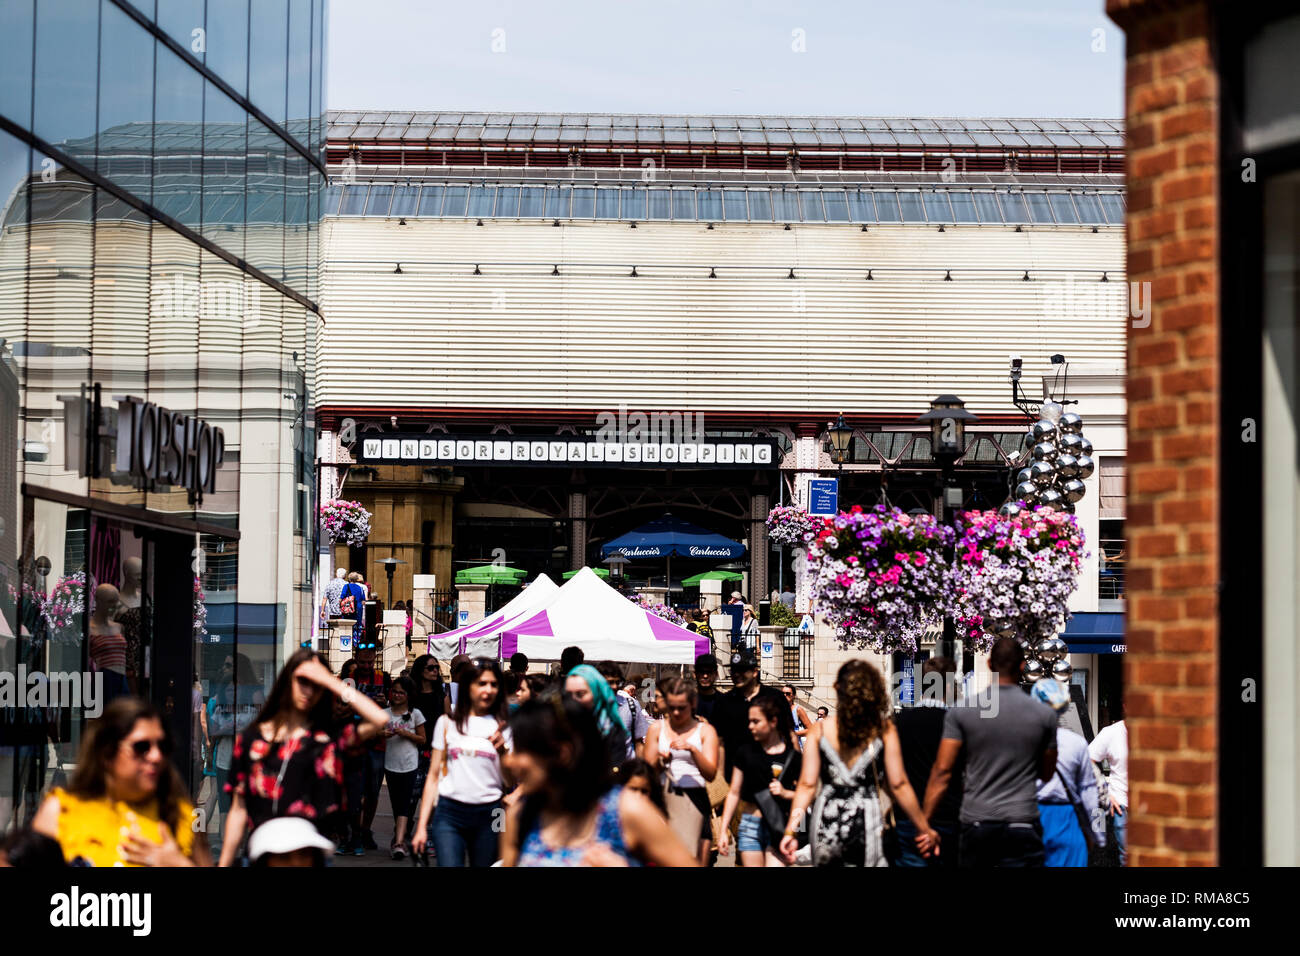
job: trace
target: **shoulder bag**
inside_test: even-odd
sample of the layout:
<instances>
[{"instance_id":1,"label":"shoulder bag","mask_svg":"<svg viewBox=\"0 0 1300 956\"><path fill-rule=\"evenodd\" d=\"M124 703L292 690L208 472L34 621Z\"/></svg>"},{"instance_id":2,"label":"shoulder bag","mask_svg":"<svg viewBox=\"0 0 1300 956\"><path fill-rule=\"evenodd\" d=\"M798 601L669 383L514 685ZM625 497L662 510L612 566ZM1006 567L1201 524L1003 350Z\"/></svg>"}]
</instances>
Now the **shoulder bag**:
<instances>
[{"instance_id":1,"label":"shoulder bag","mask_svg":"<svg viewBox=\"0 0 1300 956\"><path fill-rule=\"evenodd\" d=\"M1076 799L1058 766L1056 770L1056 776L1060 781L1070 803L1084 837L1090 861L1095 858L1103 851L1098 843L1088 815L1080 801Z\"/></svg>"},{"instance_id":2,"label":"shoulder bag","mask_svg":"<svg viewBox=\"0 0 1300 956\"><path fill-rule=\"evenodd\" d=\"M770 833L774 835L784 833L788 820L788 813L780 804L777 798L767 788L755 788L754 803L759 809ZM780 772L775 779L780 780L788 769L796 751L793 746L787 743L786 747L787 753Z\"/></svg>"}]
</instances>

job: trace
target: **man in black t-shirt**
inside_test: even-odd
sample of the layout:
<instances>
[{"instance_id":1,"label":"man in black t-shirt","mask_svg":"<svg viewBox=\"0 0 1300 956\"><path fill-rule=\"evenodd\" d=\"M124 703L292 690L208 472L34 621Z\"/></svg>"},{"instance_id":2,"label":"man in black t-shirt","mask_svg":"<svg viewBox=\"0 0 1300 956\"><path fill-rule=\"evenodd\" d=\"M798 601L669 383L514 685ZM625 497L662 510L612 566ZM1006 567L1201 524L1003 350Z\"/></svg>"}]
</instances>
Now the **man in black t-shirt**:
<instances>
[{"instance_id":1,"label":"man in black t-shirt","mask_svg":"<svg viewBox=\"0 0 1300 956\"><path fill-rule=\"evenodd\" d=\"M948 658L936 657L925 661L922 670L922 691L919 706L903 709L895 718L905 771L915 792L924 795L942 737L946 710L947 690L954 687L955 663ZM929 823L941 836L942 853L938 856L923 857L917 849L915 825L903 814L896 822L900 856L896 865L902 867L956 867L958 860L959 816L962 794L962 759L960 755L949 785Z\"/></svg>"},{"instance_id":2,"label":"man in black t-shirt","mask_svg":"<svg viewBox=\"0 0 1300 956\"><path fill-rule=\"evenodd\" d=\"M701 654L695 661L694 670L697 689L696 714L712 724L715 719L715 713L718 703L725 696L717 690L718 664L716 657L711 654Z\"/></svg>"}]
</instances>

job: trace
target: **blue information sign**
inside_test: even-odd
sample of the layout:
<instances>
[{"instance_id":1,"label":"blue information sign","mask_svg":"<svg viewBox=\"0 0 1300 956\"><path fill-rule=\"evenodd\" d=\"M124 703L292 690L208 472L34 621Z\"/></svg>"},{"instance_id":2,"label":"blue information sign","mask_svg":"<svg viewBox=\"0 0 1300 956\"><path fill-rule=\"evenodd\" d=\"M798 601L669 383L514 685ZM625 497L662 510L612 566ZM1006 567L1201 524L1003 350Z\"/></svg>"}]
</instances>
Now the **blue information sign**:
<instances>
[{"instance_id":1,"label":"blue information sign","mask_svg":"<svg viewBox=\"0 0 1300 956\"><path fill-rule=\"evenodd\" d=\"M809 481L809 501L808 514L818 516L835 516L838 512L838 479L813 479Z\"/></svg>"},{"instance_id":2,"label":"blue information sign","mask_svg":"<svg viewBox=\"0 0 1300 956\"><path fill-rule=\"evenodd\" d=\"M902 677L900 689L900 706L911 706L915 704L915 679L914 660L907 656L902 663Z\"/></svg>"}]
</instances>

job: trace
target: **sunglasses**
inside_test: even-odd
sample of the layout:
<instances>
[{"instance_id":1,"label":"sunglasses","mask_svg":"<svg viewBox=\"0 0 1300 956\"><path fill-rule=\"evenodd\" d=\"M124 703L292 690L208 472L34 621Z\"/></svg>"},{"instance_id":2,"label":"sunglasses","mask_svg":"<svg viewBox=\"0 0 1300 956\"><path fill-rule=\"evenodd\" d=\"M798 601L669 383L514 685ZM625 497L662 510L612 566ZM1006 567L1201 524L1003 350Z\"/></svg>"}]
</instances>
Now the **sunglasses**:
<instances>
[{"instance_id":1,"label":"sunglasses","mask_svg":"<svg viewBox=\"0 0 1300 956\"><path fill-rule=\"evenodd\" d=\"M163 756L169 756L172 749L171 742L165 738L143 739L134 741L130 744L132 752L136 758L143 759L147 757L155 745Z\"/></svg>"}]
</instances>

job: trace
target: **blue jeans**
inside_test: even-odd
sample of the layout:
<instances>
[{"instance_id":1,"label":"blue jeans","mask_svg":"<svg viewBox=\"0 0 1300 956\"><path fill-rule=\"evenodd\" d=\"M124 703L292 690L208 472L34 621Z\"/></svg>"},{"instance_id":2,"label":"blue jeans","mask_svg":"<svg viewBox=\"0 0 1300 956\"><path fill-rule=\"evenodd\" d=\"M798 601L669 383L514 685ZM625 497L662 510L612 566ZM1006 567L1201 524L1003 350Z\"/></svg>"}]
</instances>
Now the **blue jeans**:
<instances>
[{"instance_id":1,"label":"blue jeans","mask_svg":"<svg viewBox=\"0 0 1300 956\"><path fill-rule=\"evenodd\" d=\"M960 839L959 829L951 824L930 824L940 835L940 856L923 857L914 841L918 833L911 819L899 818L896 823L896 833L899 844L899 858L894 865L898 867L918 868L929 867L956 867L958 863Z\"/></svg>"},{"instance_id":2,"label":"blue jeans","mask_svg":"<svg viewBox=\"0 0 1300 956\"><path fill-rule=\"evenodd\" d=\"M739 819L738 836L736 845L739 852L762 852L773 847L773 842L769 828L762 817L751 814L745 814Z\"/></svg>"},{"instance_id":3,"label":"blue jeans","mask_svg":"<svg viewBox=\"0 0 1300 956\"><path fill-rule=\"evenodd\" d=\"M432 833L438 867L464 867L467 852L470 867L491 867L499 857L499 827L503 822L502 815L496 812L503 806L499 800L489 804L467 804L444 796L437 801L432 824Z\"/></svg>"},{"instance_id":4,"label":"blue jeans","mask_svg":"<svg viewBox=\"0 0 1300 956\"><path fill-rule=\"evenodd\" d=\"M1117 812L1110 816L1119 857L1119 866L1125 866L1127 859L1127 839L1126 835L1127 825L1127 808L1125 807L1122 812Z\"/></svg>"}]
</instances>

